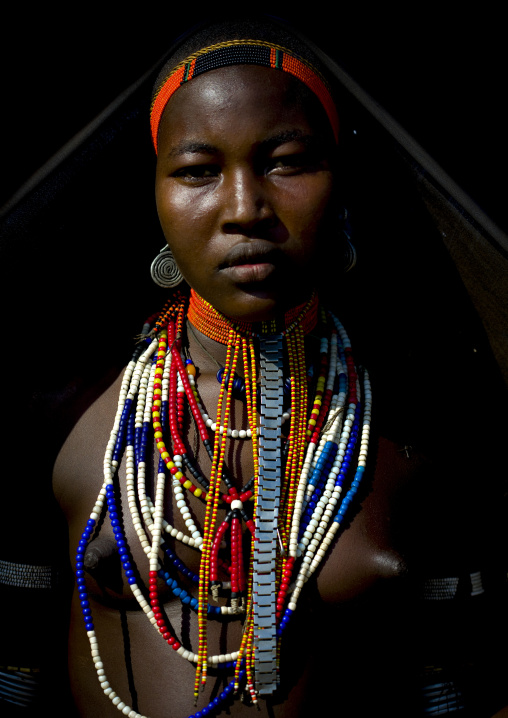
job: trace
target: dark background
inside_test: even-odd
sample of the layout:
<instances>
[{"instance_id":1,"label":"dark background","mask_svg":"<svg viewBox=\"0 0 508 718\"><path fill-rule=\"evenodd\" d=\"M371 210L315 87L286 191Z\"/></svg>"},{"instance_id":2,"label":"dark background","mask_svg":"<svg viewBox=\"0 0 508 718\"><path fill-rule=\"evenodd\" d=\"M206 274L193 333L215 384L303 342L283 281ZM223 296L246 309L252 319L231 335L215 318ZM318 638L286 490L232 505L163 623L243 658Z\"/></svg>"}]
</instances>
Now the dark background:
<instances>
[{"instance_id":1,"label":"dark background","mask_svg":"<svg viewBox=\"0 0 508 718\"><path fill-rule=\"evenodd\" d=\"M506 66L503 21L498 13L483 8L454 14L443 5L438 9L426 6L405 14L384 5L381 10L356 3L351 7L337 5L338 16L334 19L315 7L315 12L288 10L288 4L274 3L260 8L291 20L329 52L334 55L362 86L397 119L502 228L507 229L505 162L508 112L504 101ZM125 88L156 62L177 35L203 16L198 7L181 9L174 3L159 6L149 3L126 10L124 6L84 4L62 13L46 7L34 11L22 5L7 13L2 42L3 129L0 148L3 166L0 204L4 203L30 175Z\"/></svg>"}]
</instances>

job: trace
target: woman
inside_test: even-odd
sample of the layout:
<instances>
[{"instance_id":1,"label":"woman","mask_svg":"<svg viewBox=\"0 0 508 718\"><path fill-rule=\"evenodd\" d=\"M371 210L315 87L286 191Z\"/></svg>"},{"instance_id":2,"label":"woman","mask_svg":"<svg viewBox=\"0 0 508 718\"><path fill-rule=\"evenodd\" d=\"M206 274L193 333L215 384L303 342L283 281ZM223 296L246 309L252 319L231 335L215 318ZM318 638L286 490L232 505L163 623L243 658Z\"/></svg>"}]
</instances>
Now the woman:
<instances>
[{"instance_id":1,"label":"woman","mask_svg":"<svg viewBox=\"0 0 508 718\"><path fill-rule=\"evenodd\" d=\"M176 51L157 80L150 121L157 157L156 194L159 217L171 253L188 288L172 290L164 310L150 322L125 379L118 378L79 420L60 452L54 471L55 494L68 519L71 547L77 546L77 584L71 618L70 671L73 694L80 715L205 715L216 709L248 714L255 702L265 715L294 716L329 710L331 692L351 715L366 715L378 705L390 705L391 715L416 714L412 643L395 618L404 594L405 565L390 522L401 532L396 506L407 485L429 480L434 470L425 454L382 436L369 443L371 395L368 373L355 366L349 340L339 320L317 297L334 291L350 248L340 201L339 121L331 91L312 52L278 26L227 24L194 35ZM154 433L156 448L152 458L150 433ZM356 598L340 612L336 605Z\"/></svg>"}]
</instances>

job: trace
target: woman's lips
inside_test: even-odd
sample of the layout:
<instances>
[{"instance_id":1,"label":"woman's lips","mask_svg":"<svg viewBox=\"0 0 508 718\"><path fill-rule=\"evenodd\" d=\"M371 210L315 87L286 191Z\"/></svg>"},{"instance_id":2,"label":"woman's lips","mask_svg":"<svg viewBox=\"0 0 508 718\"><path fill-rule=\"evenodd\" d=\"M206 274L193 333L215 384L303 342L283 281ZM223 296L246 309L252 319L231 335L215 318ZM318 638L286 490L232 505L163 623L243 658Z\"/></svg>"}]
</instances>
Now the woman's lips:
<instances>
[{"instance_id":1,"label":"woman's lips","mask_svg":"<svg viewBox=\"0 0 508 718\"><path fill-rule=\"evenodd\" d=\"M261 282L265 280L274 272L276 267L273 263L264 261L264 262L249 263L230 266L223 269L230 277L234 281L238 283L248 283Z\"/></svg>"},{"instance_id":2,"label":"woman's lips","mask_svg":"<svg viewBox=\"0 0 508 718\"><path fill-rule=\"evenodd\" d=\"M224 272L234 281L240 283L252 283L265 281L276 269L281 260L281 253L274 249L272 244L261 242L244 243L242 242L231 248L220 266L220 270Z\"/></svg>"}]
</instances>

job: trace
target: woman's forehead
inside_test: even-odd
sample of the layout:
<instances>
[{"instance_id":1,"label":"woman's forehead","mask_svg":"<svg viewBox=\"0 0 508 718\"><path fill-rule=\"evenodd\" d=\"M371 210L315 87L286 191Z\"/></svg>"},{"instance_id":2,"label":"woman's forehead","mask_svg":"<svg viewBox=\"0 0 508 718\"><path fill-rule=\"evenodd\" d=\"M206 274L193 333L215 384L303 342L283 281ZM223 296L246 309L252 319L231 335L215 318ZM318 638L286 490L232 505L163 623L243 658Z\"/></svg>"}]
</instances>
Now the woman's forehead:
<instances>
[{"instance_id":1,"label":"woman's forehead","mask_svg":"<svg viewBox=\"0 0 508 718\"><path fill-rule=\"evenodd\" d=\"M295 124L312 132L331 134L331 130L325 113L318 100L305 86L292 76L266 67L239 65L212 70L181 87L169 101L163 113L159 133L159 143L180 141L185 134L200 131L212 133L216 130L222 133L229 131L233 133L243 129L243 123L247 122L253 132L257 128L261 133L273 126L291 126Z\"/></svg>"}]
</instances>

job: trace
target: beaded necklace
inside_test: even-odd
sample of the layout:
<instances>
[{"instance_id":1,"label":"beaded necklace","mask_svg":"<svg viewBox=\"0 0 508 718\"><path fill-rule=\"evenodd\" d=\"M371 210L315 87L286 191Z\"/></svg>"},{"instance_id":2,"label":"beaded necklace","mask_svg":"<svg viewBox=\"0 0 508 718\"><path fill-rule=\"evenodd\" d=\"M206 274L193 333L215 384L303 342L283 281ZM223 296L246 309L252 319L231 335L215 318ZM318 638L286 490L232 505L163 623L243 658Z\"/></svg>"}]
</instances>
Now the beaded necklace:
<instances>
[{"instance_id":1,"label":"beaded necklace","mask_svg":"<svg viewBox=\"0 0 508 718\"><path fill-rule=\"evenodd\" d=\"M118 697L108 681L100 655L85 583L84 555L106 506L127 582L148 620L174 652L196 665L195 700L206 679L208 666L224 666L235 675L220 695L194 715L198 718L220 708L224 701L243 686L255 704L259 695L269 695L277 688L280 639L295 609L303 587L318 568L331 545L360 483L366 464L371 412L371 391L367 373L359 381L346 331L335 316L319 307L317 297L287 314L282 324L238 325L220 314L193 291L189 301L178 293L166 306L152 328L145 324L142 339L124 373L116 416L104 459L104 481L77 549L76 577L84 619L98 678L104 692L122 713L132 718L142 716ZM228 347L218 400L217 420L221 428L211 439L196 384L196 369L183 341L185 316L203 333ZM225 464L234 383L230 381L242 356L246 405L255 476L242 488L236 486ZM159 579L183 602L197 612L199 641L197 654L181 645L168 626L159 597ZM139 541L148 561L148 592L133 561L117 507L119 498L116 477L122 456L126 465L127 503ZM242 618L243 632L239 649L228 654L208 655L207 621L229 615ZM189 455L185 440L186 406L212 462L208 479ZM314 377L313 400L309 405L304 342L305 333L318 330L320 335L319 369ZM283 384L282 356L284 340L292 388L288 439L281 437ZM166 542L170 538L201 552L199 575L188 569ZM169 479L186 529L182 531L164 518L165 490ZM152 438L160 456L153 498L148 495L146 479L147 451ZM204 526L197 527L188 500L205 502ZM197 598L179 585L175 572L198 584ZM251 536L250 556L244 556L242 522ZM218 555L228 533L231 558L227 563ZM257 357L260 361L261 399L258 428L257 393ZM229 594L227 606L216 605L220 592Z\"/></svg>"}]
</instances>

